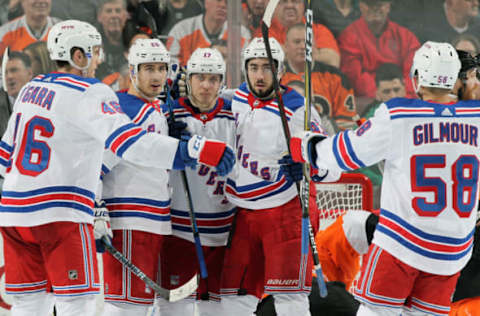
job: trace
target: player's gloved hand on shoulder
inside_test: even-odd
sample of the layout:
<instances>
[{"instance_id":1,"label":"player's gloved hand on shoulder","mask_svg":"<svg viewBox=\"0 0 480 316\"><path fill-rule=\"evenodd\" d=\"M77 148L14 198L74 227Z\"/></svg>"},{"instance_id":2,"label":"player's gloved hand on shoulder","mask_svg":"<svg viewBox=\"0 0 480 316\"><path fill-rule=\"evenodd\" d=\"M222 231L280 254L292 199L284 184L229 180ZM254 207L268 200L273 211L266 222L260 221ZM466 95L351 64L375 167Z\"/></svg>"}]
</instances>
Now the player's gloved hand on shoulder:
<instances>
[{"instance_id":1,"label":"player's gloved hand on shoulder","mask_svg":"<svg viewBox=\"0 0 480 316\"><path fill-rule=\"evenodd\" d=\"M290 148L292 155L293 161L303 163L307 162L311 164L314 168L318 168L316 164L317 157L317 153L315 147L316 144L321 141L327 137L325 134L312 132L313 131L303 131L296 136L291 138L290 143Z\"/></svg>"},{"instance_id":2,"label":"player's gloved hand on shoulder","mask_svg":"<svg viewBox=\"0 0 480 316\"><path fill-rule=\"evenodd\" d=\"M176 121L173 120L169 118L167 121L168 125L168 132L169 136L179 139L183 136L191 136L190 133L186 130L187 126L186 122L176 120Z\"/></svg>"},{"instance_id":3,"label":"player's gloved hand on shoulder","mask_svg":"<svg viewBox=\"0 0 480 316\"><path fill-rule=\"evenodd\" d=\"M296 162L294 161L290 155L287 155L283 157L277 162L280 164L280 169L281 171L285 176L288 181L295 182L301 181L303 178L303 167L302 163Z\"/></svg>"},{"instance_id":4,"label":"player's gloved hand on shoulder","mask_svg":"<svg viewBox=\"0 0 480 316\"><path fill-rule=\"evenodd\" d=\"M170 94L173 99L177 99L181 97L186 97L187 95L186 78L186 67L180 67L176 64L172 65L172 71L177 73L174 80L173 81L172 86L171 84ZM177 67L179 67L178 72L177 71Z\"/></svg>"},{"instance_id":5,"label":"player's gloved hand on shoulder","mask_svg":"<svg viewBox=\"0 0 480 316\"><path fill-rule=\"evenodd\" d=\"M102 253L106 250L105 249L102 239L106 239L110 244L113 237L113 233L110 224L110 218L104 201L95 201L94 214L95 215L94 222L94 235L96 246L97 252Z\"/></svg>"},{"instance_id":6,"label":"player's gloved hand on shoulder","mask_svg":"<svg viewBox=\"0 0 480 316\"><path fill-rule=\"evenodd\" d=\"M194 135L191 138L187 136L183 136L179 143L179 147L176 155L183 161L184 165L194 168L198 162L206 165L215 167L219 176L226 176L232 169L235 163L235 155L232 149L224 142L208 139L202 136Z\"/></svg>"}]
</instances>

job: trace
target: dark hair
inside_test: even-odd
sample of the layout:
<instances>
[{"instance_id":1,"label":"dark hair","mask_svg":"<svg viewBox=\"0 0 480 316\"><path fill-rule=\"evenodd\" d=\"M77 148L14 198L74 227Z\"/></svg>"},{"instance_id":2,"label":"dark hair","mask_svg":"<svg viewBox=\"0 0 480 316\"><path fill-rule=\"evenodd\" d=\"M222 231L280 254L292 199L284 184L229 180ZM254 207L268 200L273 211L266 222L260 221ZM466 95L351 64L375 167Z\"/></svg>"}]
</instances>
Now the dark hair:
<instances>
[{"instance_id":1,"label":"dark hair","mask_svg":"<svg viewBox=\"0 0 480 316\"><path fill-rule=\"evenodd\" d=\"M55 60L55 65L56 63L57 68L62 68L67 67L67 68L71 67L70 63L67 61L59 60ZM79 50L83 52L83 49L82 49L78 47L72 47L70 50L70 55L72 58L76 50Z\"/></svg>"},{"instance_id":2,"label":"dark hair","mask_svg":"<svg viewBox=\"0 0 480 316\"><path fill-rule=\"evenodd\" d=\"M376 69L376 74L375 81L377 86L379 85L380 81L391 81L395 79L400 79L403 83L403 76L401 68L397 65L392 63L385 63L381 65Z\"/></svg>"},{"instance_id":3,"label":"dark hair","mask_svg":"<svg viewBox=\"0 0 480 316\"><path fill-rule=\"evenodd\" d=\"M31 61L30 57L26 54L20 51L11 51L8 56L9 60L16 59L17 59L21 60L25 67L26 68L31 68Z\"/></svg>"},{"instance_id":4,"label":"dark hair","mask_svg":"<svg viewBox=\"0 0 480 316\"><path fill-rule=\"evenodd\" d=\"M123 29L122 34L122 40L124 51L128 51L130 44L131 40L137 35L139 34L143 34L151 38L152 36L140 26L133 21L131 20L127 20Z\"/></svg>"}]
</instances>

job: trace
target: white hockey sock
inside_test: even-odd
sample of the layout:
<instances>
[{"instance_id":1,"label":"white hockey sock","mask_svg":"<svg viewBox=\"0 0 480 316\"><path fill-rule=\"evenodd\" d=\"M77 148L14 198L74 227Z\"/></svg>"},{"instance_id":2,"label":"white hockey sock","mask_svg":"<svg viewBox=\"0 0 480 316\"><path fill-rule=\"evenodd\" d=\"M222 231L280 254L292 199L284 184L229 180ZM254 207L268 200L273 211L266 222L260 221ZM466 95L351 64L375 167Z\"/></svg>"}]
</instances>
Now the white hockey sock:
<instances>
[{"instance_id":1,"label":"white hockey sock","mask_svg":"<svg viewBox=\"0 0 480 316\"><path fill-rule=\"evenodd\" d=\"M195 299L184 299L177 302L167 302L166 300L156 298L155 303L156 307L160 310L160 316L190 316L194 315L195 309Z\"/></svg>"},{"instance_id":2,"label":"white hockey sock","mask_svg":"<svg viewBox=\"0 0 480 316\"><path fill-rule=\"evenodd\" d=\"M242 295L240 296L226 296L221 298L221 315L236 316L247 316L254 315L255 310L256 310L259 299L252 295Z\"/></svg>"},{"instance_id":3,"label":"white hockey sock","mask_svg":"<svg viewBox=\"0 0 480 316\"><path fill-rule=\"evenodd\" d=\"M54 299L53 294L45 292L41 292L39 293L15 295L12 296L13 300L11 311L11 315L14 316L49 315L53 312Z\"/></svg>"},{"instance_id":4,"label":"white hockey sock","mask_svg":"<svg viewBox=\"0 0 480 316\"><path fill-rule=\"evenodd\" d=\"M105 302L104 308L102 316L146 316L150 305L138 305L123 303L117 303Z\"/></svg>"},{"instance_id":5,"label":"white hockey sock","mask_svg":"<svg viewBox=\"0 0 480 316\"><path fill-rule=\"evenodd\" d=\"M84 295L86 296L66 297L55 297L55 305L57 310L57 314L63 316L76 316L80 315L85 316L95 316L96 310L96 295Z\"/></svg>"},{"instance_id":6,"label":"white hockey sock","mask_svg":"<svg viewBox=\"0 0 480 316\"><path fill-rule=\"evenodd\" d=\"M293 316L291 315L299 316L310 316L308 294L304 293L300 293L296 294L273 294L274 304L277 316Z\"/></svg>"}]
</instances>

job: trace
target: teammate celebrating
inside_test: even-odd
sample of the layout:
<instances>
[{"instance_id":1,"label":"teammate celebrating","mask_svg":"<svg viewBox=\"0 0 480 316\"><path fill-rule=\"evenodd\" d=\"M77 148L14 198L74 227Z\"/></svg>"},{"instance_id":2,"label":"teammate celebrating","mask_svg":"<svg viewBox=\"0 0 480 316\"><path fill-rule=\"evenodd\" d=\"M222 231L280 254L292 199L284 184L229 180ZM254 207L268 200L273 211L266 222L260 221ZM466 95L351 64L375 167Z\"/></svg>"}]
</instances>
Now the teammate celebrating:
<instances>
[{"instance_id":1,"label":"teammate celebrating","mask_svg":"<svg viewBox=\"0 0 480 316\"><path fill-rule=\"evenodd\" d=\"M51 283L58 313L62 315L95 315L94 299L100 288L92 227L94 199L105 147L124 159L146 166L170 168L175 164L180 167L206 159L219 170L228 171L233 162L230 156L232 152L224 143L214 142L195 136L189 141L180 141L155 133L147 133L128 119L122 112L115 94L105 85L94 79L83 78L87 75L93 76L100 55L101 37L95 28L87 23L73 20L69 20L54 25L50 31L47 43L51 59L56 61L59 72L38 76L22 88L0 146L2 152L0 162L5 168L1 171L5 176L0 211L1 230L4 241L6 284L7 291L13 295L12 315L26 315L47 314L52 305L46 291L47 281Z\"/></svg>"},{"instance_id":2,"label":"teammate celebrating","mask_svg":"<svg viewBox=\"0 0 480 316\"><path fill-rule=\"evenodd\" d=\"M301 254L301 209L294 183L302 173L298 171L299 164L286 164L283 169L278 162L287 151L287 146L282 128L278 104L273 87L273 74L268 61L265 44L262 38L254 38L243 53L243 69L247 80L236 91L231 106L236 118L237 162L234 175L227 183L227 193L231 201L239 207L232 232L231 246L226 251L222 285L222 315L251 315L255 311L258 301L264 293L274 295L276 311L278 315L309 315L308 295L311 284L311 259ZM292 89L282 87L282 96L290 129L294 131L303 129L304 98ZM277 75L279 80L283 73L284 54L278 42L271 37L270 42L273 58L278 70ZM317 114L313 113L314 119L312 123L315 130L319 130Z\"/></svg>"},{"instance_id":3,"label":"teammate celebrating","mask_svg":"<svg viewBox=\"0 0 480 316\"><path fill-rule=\"evenodd\" d=\"M170 183L173 189L171 205L173 236L166 236L163 244L161 268L162 286L166 288L178 287L200 271L198 263L189 215L190 209L186 194L189 194L192 201L199 231L208 273L208 277L201 280L197 293L197 304L199 315L218 315L221 271L228 234L236 207L226 200L224 189L226 178L208 166L201 165L194 169L185 169L189 192L187 192L179 170L171 173ZM188 60L186 79L188 96L176 100L174 104L163 105L163 110L169 118L171 130L182 121L186 126L185 132L221 140L233 146L235 134L235 120L231 110L231 101L218 97L224 84L226 67L221 54L216 49L198 48ZM190 298L173 304L159 298L161 316L189 316L194 314L195 301ZM170 130L174 134L179 135L180 131Z\"/></svg>"},{"instance_id":4,"label":"teammate celebrating","mask_svg":"<svg viewBox=\"0 0 480 316\"><path fill-rule=\"evenodd\" d=\"M373 118L364 123L357 131L345 131L325 140L308 134L291 140L291 148L297 161L307 160L316 166L330 170L351 170L386 159L383 182L380 219L374 235L373 245L369 250L355 293L362 304L357 315L422 315L426 314L447 315L450 308L450 300L460 271L471 256L474 229L478 199L478 130L480 105L479 101L465 101L453 102L453 97L449 94L455 83L460 69L460 63L457 53L449 43L426 42L415 54L412 69L412 78L415 89L422 100L399 98L393 99L381 105ZM299 153L302 148L308 152Z\"/></svg>"},{"instance_id":5,"label":"teammate celebrating","mask_svg":"<svg viewBox=\"0 0 480 316\"><path fill-rule=\"evenodd\" d=\"M118 159L108 159L114 154L107 150L103 168L103 192L102 197L109 211L113 233L112 244L145 273L151 279L156 280L163 234L171 234L170 212L169 208L170 198L168 184L168 174L166 169L151 167L144 167ZM161 112L160 103L156 98L163 90L167 75L170 59L168 51L158 39L138 39L130 48L128 58L131 76L128 90L117 93L121 109L128 115L133 122L149 132L168 135L167 121ZM110 254L104 254L103 259L105 305L103 315L146 315L148 308L153 302L154 292L135 276Z\"/></svg>"}]
</instances>

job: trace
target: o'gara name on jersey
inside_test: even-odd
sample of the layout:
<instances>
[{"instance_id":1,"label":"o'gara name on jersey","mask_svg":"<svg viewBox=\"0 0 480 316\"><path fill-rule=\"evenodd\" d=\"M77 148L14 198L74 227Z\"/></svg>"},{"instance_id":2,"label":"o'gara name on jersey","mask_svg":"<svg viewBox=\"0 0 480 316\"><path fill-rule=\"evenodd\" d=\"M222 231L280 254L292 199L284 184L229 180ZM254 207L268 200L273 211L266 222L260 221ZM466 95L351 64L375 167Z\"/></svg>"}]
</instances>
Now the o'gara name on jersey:
<instances>
[{"instance_id":1,"label":"o'gara name on jersey","mask_svg":"<svg viewBox=\"0 0 480 316\"><path fill-rule=\"evenodd\" d=\"M47 88L33 85L29 85L23 89L22 93L19 98L23 103L28 103L36 105L46 109L50 111L55 95L55 91L51 90Z\"/></svg>"},{"instance_id":2,"label":"o'gara name on jersey","mask_svg":"<svg viewBox=\"0 0 480 316\"><path fill-rule=\"evenodd\" d=\"M478 127L470 124L453 122L439 122L437 123L429 123L413 126L413 142L416 146L433 143L458 143L467 144L478 148Z\"/></svg>"}]
</instances>

